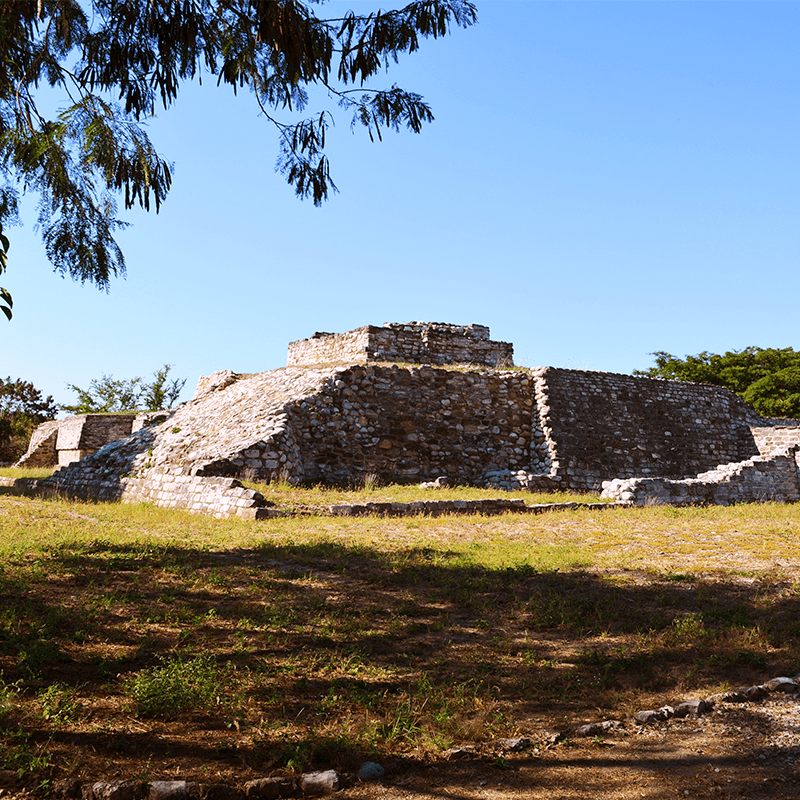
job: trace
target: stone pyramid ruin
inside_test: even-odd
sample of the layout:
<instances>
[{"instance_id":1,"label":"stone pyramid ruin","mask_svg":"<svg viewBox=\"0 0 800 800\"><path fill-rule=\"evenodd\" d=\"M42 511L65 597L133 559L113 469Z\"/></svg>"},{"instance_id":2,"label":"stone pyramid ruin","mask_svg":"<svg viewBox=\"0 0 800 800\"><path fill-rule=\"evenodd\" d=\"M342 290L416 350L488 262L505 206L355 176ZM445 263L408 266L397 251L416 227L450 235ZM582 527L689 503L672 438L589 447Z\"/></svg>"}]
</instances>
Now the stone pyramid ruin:
<instances>
[{"instance_id":1,"label":"stone pyramid ruin","mask_svg":"<svg viewBox=\"0 0 800 800\"><path fill-rule=\"evenodd\" d=\"M193 398L160 418L132 419L125 435L109 424L106 444L99 432L108 422L87 414L45 424L20 463L62 463L57 472L41 488L80 497L137 500L224 515L260 516L264 498L237 483L241 477L266 482L357 484L368 477L383 482L420 482L446 478L451 482L508 489L601 491L611 498L632 502L731 502L800 499L797 465L800 421L761 418L734 393L719 387L598 372L541 367L530 369L513 367L513 345L491 340L486 326L415 322L364 327L342 334L320 333L289 345L287 367L247 376L225 371L201 378Z\"/></svg>"}]
</instances>

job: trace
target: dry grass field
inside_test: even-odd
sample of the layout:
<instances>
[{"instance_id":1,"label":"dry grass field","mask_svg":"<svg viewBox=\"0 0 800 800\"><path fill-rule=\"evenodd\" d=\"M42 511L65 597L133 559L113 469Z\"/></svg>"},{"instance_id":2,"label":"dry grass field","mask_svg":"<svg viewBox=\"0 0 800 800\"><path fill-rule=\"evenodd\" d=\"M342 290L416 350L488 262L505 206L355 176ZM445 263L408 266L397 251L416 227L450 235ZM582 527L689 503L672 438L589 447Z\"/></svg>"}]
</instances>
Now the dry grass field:
<instances>
[{"instance_id":1,"label":"dry grass field","mask_svg":"<svg viewBox=\"0 0 800 800\"><path fill-rule=\"evenodd\" d=\"M353 493L275 487L263 489L276 504L305 512L295 517L258 522L219 520L141 505L94 504L28 497L0 487L0 767L10 795L24 788L50 794L60 779L181 779L242 785L250 778L332 768L351 775L365 759L386 766L382 783L347 786L341 796L372 798L800 797L798 695L764 703L721 707L706 716L637 729L630 720L636 712L800 672L800 507L764 504L733 507L578 510L539 515L386 519L318 517L313 510L354 497ZM578 738L569 734L578 724L606 719L622 719L625 728L604 736ZM419 498L419 489L372 487L370 500ZM529 739L521 751L509 752L501 742L514 736ZM487 496L472 490L452 489L445 496Z\"/></svg>"}]
</instances>

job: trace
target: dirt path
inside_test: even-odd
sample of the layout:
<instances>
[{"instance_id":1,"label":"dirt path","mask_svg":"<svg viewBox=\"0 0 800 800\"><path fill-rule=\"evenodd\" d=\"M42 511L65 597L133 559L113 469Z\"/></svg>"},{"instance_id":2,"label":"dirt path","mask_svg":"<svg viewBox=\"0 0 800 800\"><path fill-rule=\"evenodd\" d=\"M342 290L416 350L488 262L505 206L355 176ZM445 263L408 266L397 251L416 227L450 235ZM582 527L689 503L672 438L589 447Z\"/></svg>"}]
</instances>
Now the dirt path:
<instances>
[{"instance_id":1,"label":"dirt path","mask_svg":"<svg viewBox=\"0 0 800 800\"><path fill-rule=\"evenodd\" d=\"M358 786L344 791L344 796L369 800L441 800L497 800L522 797L567 800L650 798L747 798L751 800L796 800L800 795L800 696L774 697L759 705L725 706L700 719L671 720L649 728L629 728L629 733L595 741L585 739L569 741L547 748L534 755L508 755L496 766L489 759L433 764L423 769L403 769L402 764L382 786Z\"/></svg>"}]
</instances>

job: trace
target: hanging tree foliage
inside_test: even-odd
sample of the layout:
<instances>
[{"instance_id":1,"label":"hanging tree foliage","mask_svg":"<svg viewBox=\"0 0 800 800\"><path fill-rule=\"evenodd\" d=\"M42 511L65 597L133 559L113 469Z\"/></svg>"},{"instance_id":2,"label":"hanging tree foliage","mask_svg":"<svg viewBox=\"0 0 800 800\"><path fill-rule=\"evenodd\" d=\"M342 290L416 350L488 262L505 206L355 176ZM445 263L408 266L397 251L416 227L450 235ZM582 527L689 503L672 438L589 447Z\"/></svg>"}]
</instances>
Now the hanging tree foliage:
<instances>
[{"instance_id":1,"label":"hanging tree foliage","mask_svg":"<svg viewBox=\"0 0 800 800\"><path fill-rule=\"evenodd\" d=\"M326 132L335 117L329 108L309 113L307 88L318 85L375 140L385 129L418 131L434 117L421 96L394 86L383 90L367 84L402 54L417 50L423 38L440 38L454 26L468 27L476 21L476 8L465 0L419 0L399 9L321 20L314 12L317 0L5 0L0 3L0 163L7 181L0 187L0 274L5 269L8 244L2 225L15 220L20 194L35 191L40 197L38 221L48 256L57 272L107 290L111 276L125 274L124 257L113 236L125 223L117 217L117 198L121 196L126 210L136 205L158 212L172 181L170 165L156 150L141 123L160 106L167 108L175 101L182 83L209 74L235 91L247 88L278 133L278 169L299 196L320 205L335 188L325 150ZM46 83L64 93L64 108L51 120L37 104L37 90ZM11 296L0 288L0 309L11 318ZM299 121L285 122L277 116L281 112L309 114Z\"/></svg>"}]
</instances>

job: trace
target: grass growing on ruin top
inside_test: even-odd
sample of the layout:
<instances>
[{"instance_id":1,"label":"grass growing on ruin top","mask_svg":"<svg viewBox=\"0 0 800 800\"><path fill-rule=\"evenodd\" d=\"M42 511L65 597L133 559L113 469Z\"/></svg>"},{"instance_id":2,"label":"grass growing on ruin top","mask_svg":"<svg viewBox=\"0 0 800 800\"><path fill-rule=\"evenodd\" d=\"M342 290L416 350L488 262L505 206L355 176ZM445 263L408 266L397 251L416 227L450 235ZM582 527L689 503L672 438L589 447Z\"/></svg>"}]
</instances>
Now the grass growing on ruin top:
<instances>
[{"instance_id":1,"label":"grass growing on ruin top","mask_svg":"<svg viewBox=\"0 0 800 800\"><path fill-rule=\"evenodd\" d=\"M543 515L382 519L302 516L261 521L223 520L145 505L94 503L25 497L0 488L0 768L28 772L42 779L208 779L237 783L240 775L291 774L308 768L354 770L363 760L430 759L451 746L520 735L542 740L542 731L598 718L622 718L639 710L796 672L800 661L800 506L765 505L699 509L645 508L564 511Z\"/></svg>"}]
</instances>

